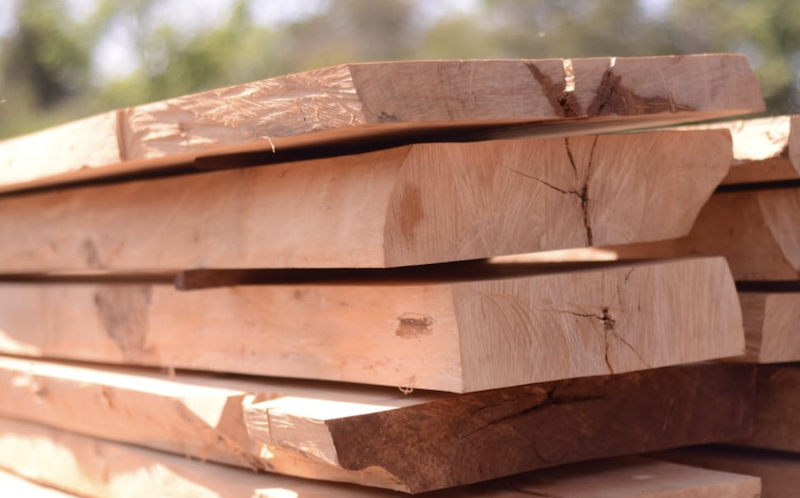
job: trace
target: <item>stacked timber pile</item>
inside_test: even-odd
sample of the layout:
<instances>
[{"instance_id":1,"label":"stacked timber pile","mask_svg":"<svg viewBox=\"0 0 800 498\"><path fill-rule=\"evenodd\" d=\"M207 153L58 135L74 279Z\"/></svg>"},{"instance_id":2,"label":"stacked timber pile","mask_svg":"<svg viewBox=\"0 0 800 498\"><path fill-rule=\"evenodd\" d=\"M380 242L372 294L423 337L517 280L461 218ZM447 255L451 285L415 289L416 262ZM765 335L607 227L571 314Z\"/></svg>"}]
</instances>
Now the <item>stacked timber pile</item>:
<instances>
[{"instance_id":1,"label":"stacked timber pile","mask_svg":"<svg viewBox=\"0 0 800 498\"><path fill-rule=\"evenodd\" d=\"M796 332L800 318L800 212L800 116L781 116L769 118L721 123L703 128L730 129L733 138L734 163L723 184L704 207L690 233L684 237L661 244L638 244L615 248L615 258L626 259L724 255L737 281L746 337L746 354L740 361L758 364L757 382L752 433L725 446L708 447L667 453L661 457L709 468L720 469L760 476L763 481L763 497L796 497L800 488L800 421L797 416L800 406L800 335Z\"/></svg>"},{"instance_id":2,"label":"stacked timber pile","mask_svg":"<svg viewBox=\"0 0 800 498\"><path fill-rule=\"evenodd\" d=\"M756 287L738 295L735 280L759 280L723 250L695 250L694 234L723 196L755 196L735 203L737 228L774 236L747 242L781 248L799 236L787 226L765 228L763 206L790 225L793 214L759 191L713 193L754 168L741 150L762 154L761 145L741 149L739 135L722 126L611 133L760 112L764 106L754 77L742 56L706 55L662 58L384 63L340 66L120 110L0 144L0 467L8 487L46 496L204 496L215 497L396 496L388 490L449 496L755 497L762 487L759 478L688 466L638 454L708 443L767 440L752 430L776 397L789 403L791 367L758 372L758 383L776 388L757 391L755 362L782 356L789 333L770 332L794 304ZM787 175L782 151L757 156L763 170ZM711 220L706 236L729 221Z\"/></svg>"}]
</instances>

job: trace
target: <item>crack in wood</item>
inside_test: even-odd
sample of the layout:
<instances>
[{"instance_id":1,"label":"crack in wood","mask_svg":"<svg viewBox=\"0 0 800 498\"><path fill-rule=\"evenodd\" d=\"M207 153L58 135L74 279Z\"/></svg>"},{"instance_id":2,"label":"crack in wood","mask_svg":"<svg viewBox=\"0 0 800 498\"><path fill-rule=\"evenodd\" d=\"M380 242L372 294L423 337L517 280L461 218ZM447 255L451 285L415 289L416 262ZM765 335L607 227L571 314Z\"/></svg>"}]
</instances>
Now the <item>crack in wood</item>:
<instances>
[{"instance_id":1,"label":"crack in wood","mask_svg":"<svg viewBox=\"0 0 800 498\"><path fill-rule=\"evenodd\" d=\"M560 193L567 195L573 195L580 196L579 192L565 190L558 187L552 184L541 179L525 173L515 169L508 166L504 166L504 168L515 173L520 175L526 178L533 180L546 186Z\"/></svg>"},{"instance_id":2,"label":"crack in wood","mask_svg":"<svg viewBox=\"0 0 800 498\"><path fill-rule=\"evenodd\" d=\"M613 333L616 322L611 316L608 307L602 309L602 317L600 318L603 324L604 340L605 342L604 359L608 369L609 373L613 374L615 373L609 357L610 344L609 335Z\"/></svg>"},{"instance_id":3,"label":"crack in wood","mask_svg":"<svg viewBox=\"0 0 800 498\"><path fill-rule=\"evenodd\" d=\"M465 434L459 435L456 441L460 443L493 426L526 416L534 412L556 405L601 399L605 397L604 393L574 396L566 393L572 384L572 383L554 385L531 394L543 395L543 398L532 405L520 410L488 420L478 427L471 430ZM521 398L509 398L497 403L479 408L468 414L468 419L476 417L481 413L489 410L493 410L508 404L523 401ZM537 451L537 455L541 461L548 462L549 460L540 456Z\"/></svg>"},{"instance_id":4,"label":"crack in wood","mask_svg":"<svg viewBox=\"0 0 800 498\"><path fill-rule=\"evenodd\" d=\"M576 164L570 145L570 138L566 136L565 141L565 146L567 155L571 166L577 179L578 175L579 177Z\"/></svg>"},{"instance_id":5,"label":"crack in wood","mask_svg":"<svg viewBox=\"0 0 800 498\"><path fill-rule=\"evenodd\" d=\"M579 104L573 92L566 91L567 81L555 83L550 77L546 75L532 62L526 62L525 65L535 80L541 87L555 113L560 117L578 117L582 112Z\"/></svg>"},{"instance_id":6,"label":"crack in wood","mask_svg":"<svg viewBox=\"0 0 800 498\"><path fill-rule=\"evenodd\" d=\"M599 136L595 135L590 152L586 169L586 173L583 186L580 195L586 233L587 246L594 246L594 241L593 230L591 224L591 220L589 212L589 184L592 175L593 159Z\"/></svg>"}]
</instances>

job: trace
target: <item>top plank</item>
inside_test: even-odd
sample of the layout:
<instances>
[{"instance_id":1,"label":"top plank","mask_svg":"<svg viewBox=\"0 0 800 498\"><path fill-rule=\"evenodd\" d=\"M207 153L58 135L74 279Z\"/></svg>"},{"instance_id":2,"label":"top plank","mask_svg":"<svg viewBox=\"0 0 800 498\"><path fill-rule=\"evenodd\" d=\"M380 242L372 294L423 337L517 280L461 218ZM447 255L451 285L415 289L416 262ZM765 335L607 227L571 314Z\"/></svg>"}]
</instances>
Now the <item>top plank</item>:
<instances>
[{"instance_id":1,"label":"top plank","mask_svg":"<svg viewBox=\"0 0 800 498\"><path fill-rule=\"evenodd\" d=\"M274 160L280 161L292 150L326 146L375 147L374 143L433 140L470 130L474 138L487 139L498 129L550 137L664 125L764 111L764 104L756 78L743 55L693 55L660 57L523 60L436 61L347 64L214 90L136 107L114 111L0 143L0 192L182 167L202 157L257 151L272 151Z\"/></svg>"}]
</instances>

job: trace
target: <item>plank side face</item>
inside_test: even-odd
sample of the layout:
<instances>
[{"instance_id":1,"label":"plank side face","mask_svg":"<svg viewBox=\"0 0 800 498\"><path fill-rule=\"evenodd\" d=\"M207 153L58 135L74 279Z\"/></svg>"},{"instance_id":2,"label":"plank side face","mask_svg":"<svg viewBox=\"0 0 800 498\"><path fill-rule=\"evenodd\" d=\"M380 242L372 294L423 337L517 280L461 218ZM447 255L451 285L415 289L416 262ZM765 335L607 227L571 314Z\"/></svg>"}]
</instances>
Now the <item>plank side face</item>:
<instances>
[{"instance_id":1,"label":"plank side face","mask_svg":"<svg viewBox=\"0 0 800 498\"><path fill-rule=\"evenodd\" d=\"M353 382L454 392L467 392L591 375L630 371L742 355L745 347L738 299L725 261L712 258L501 280L429 285L280 285L248 286L179 292L166 285L73 285L21 284L0 286L0 352L27 356Z\"/></svg>"},{"instance_id":2,"label":"plank side face","mask_svg":"<svg viewBox=\"0 0 800 498\"><path fill-rule=\"evenodd\" d=\"M538 61L509 60L505 61L441 61L434 64L423 62L399 62L388 64L354 64L350 66L354 83L364 104L363 110L368 123L392 123L476 121L517 120L522 121L535 116L537 120L554 120L564 116L552 103L555 95L564 90L566 85L563 62L558 59Z\"/></svg>"},{"instance_id":3,"label":"plank side face","mask_svg":"<svg viewBox=\"0 0 800 498\"><path fill-rule=\"evenodd\" d=\"M763 356L763 344L767 335L764 326L766 311L766 305L769 294L765 293L740 293L739 298L742 310L746 347L745 357L748 361L759 362Z\"/></svg>"},{"instance_id":4,"label":"plank side face","mask_svg":"<svg viewBox=\"0 0 800 498\"><path fill-rule=\"evenodd\" d=\"M507 478L504 482L521 484L520 490L535 496L567 498L667 498L671 497L678 498L758 498L761 490L760 478L698 468L642 457L626 457L568 465L529 473L520 478Z\"/></svg>"},{"instance_id":5,"label":"plank side face","mask_svg":"<svg viewBox=\"0 0 800 498\"><path fill-rule=\"evenodd\" d=\"M336 158L19 196L0 200L0 237L7 242L0 246L0 272L96 269L123 270L170 270L192 268L272 268L389 267L445 262L535 251L669 239L688 233L696 215L730 165L730 139L723 130L696 132L666 132L543 140L530 139L459 144L424 144Z\"/></svg>"},{"instance_id":6,"label":"plank side face","mask_svg":"<svg viewBox=\"0 0 800 498\"><path fill-rule=\"evenodd\" d=\"M463 338L461 343L465 384L468 391L477 391L520 378L533 382L631 371L706 360L718 354L736 356L744 353L744 339L738 302L735 297L735 287L724 260L720 258L712 260L676 262L654 266L646 265L569 275L542 276L534 286L515 279L458 284L455 291L456 312Z\"/></svg>"},{"instance_id":7,"label":"plank side face","mask_svg":"<svg viewBox=\"0 0 800 498\"><path fill-rule=\"evenodd\" d=\"M0 175L0 190L5 191L90 177L150 171L189 162L204 154L250 150L286 150L340 141L367 143L380 134L426 133L470 127L501 127L521 124L556 123L569 125L560 129L544 127L530 132L551 135L581 134L593 129L607 131L716 118L761 111L765 108L756 79L742 55L693 55L673 57L470 61L421 61L343 65L200 93L110 113L120 119L113 133L102 123L70 141L71 149L51 150L37 146L59 132L54 130L21 139L19 146L48 151L40 157L36 173ZM18 154L19 148L0 144L0 166Z\"/></svg>"},{"instance_id":8,"label":"plank side face","mask_svg":"<svg viewBox=\"0 0 800 498\"><path fill-rule=\"evenodd\" d=\"M797 414L800 409L800 369L793 365L777 365L773 366L759 366L754 414L753 431L751 436L746 438L737 440L734 444L752 447L800 453L800 422L797 418Z\"/></svg>"},{"instance_id":9,"label":"plank side face","mask_svg":"<svg viewBox=\"0 0 800 498\"><path fill-rule=\"evenodd\" d=\"M385 287L353 286L349 287L279 286L227 288L181 293L168 286L93 286L89 285L37 286L4 286L0 292L5 297L0 304L0 349L7 353L100 362L184 368L274 376L312 378L461 392L464 388L459 353L459 338L449 286Z\"/></svg>"},{"instance_id":10,"label":"plank side face","mask_svg":"<svg viewBox=\"0 0 800 498\"><path fill-rule=\"evenodd\" d=\"M337 159L330 168L318 168L314 162L220 172L14 197L2 200L4 216L0 223L0 239L20 241L16 249L0 255L0 268L7 270L15 267L41 270L46 268L169 269L192 267L238 267L289 266L330 267L346 262L350 266L382 266L383 257L381 253L385 200L407 150L403 148Z\"/></svg>"},{"instance_id":11,"label":"plank side face","mask_svg":"<svg viewBox=\"0 0 800 498\"><path fill-rule=\"evenodd\" d=\"M327 496L374 496L374 490L326 485L274 475L258 475L250 470L238 469L190 460L185 457L141 449L60 431L38 425L2 419L0 423L0 466L13 471L33 481L59 487L73 493L93 498L136 498L145 496L215 498L250 498L257 496L280 498L293 495L321 498Z\"/></svg>"},{"instance_id":12,"label":"plank side face","mask_svg":"<svg viewBox=\"0 0 800 498\"><path fill-rule=\"evenodd\" d=\"M211 460L253 469L263 468L242 425L242 409L245 393L241 391L174 385L147 377L124 376L99 369L94 371L50 363L29 362L0 357L0 390L4 401L0 411L5 416L41 423L80 433L90 432L94 436L123 441L205 460ZM147 423L148 418L160 423Z\"/></svg>"},{"instance_id":13,"label":"plank side face","mask_svg":"<svg viewBox=\"0 0 800 498\"><path fill-rule=\"evenodd\" d=\"M102 165L112 165L125 160L118 147L118 116L116 112L109 112L66 124L44 131L0 142L0 185L17 184L21 185L41 178L55 175L65 171L76 171L93 168Z\"/></svg>"},{"instance_id":14,"label":"plank side face","mask_svg":"<svg viewBox=\"0 0 800 498\"><path fill-rule=\"evenodd\" d=\"M243 408L255 399L277 397L279 401L293 399L299 394L321 393L334 399L311 399L311 403L324 406L336 404L355 407L370 406L359 401L369 401L386 410L409 401L392 399L402 395L399 391L363 393L356 389L330 389L318 385L316 390L298 388L290 383L215 379L199 375L181 374L173 380L153 372L123 368L85 367L45 361L28 361L0 356L0 397L5 401L0 407L2 416L89 436L165 451L190 459L218 462L257 471L267 471L310 478L346 482L404 491L404 486L384 473L368 470L356 473L336 466L298 457L296 453L277 446L264 451L250 438L243 420ZM336 397L352 399L349 403L335 401ZM299 446L310 448L307 442Z\"/></svg>"},{"instance_id":15,"label":"plank side face","mask_svg":"<svg viewBox=\"0 0 800 498\"><path fill-rule=\"evenodd\" d=\"M758 204L764 216L766 225L790 265L796 270L800 269L800 226L800 189L777 189L773 191L764 191L757 193Z\"/></svg>"},{"instance_id":16,"label":"plank side face","mask_svg":"<svg viewBox=\"0 0 800 498\"><path fill-rule=\"evenodd\" d=\"M800 361L800 338L796 332L796 325L800 319L800 294L796 293L745 293L739 294L743 309L748 360L760 363L775 363L795 361Z\"/></svg>"},{"instance_id":17,"label":"plank side face","mask_svg":"<svg viewBox=\"0 0 800 498\"><path fill-rule=\"evenodd\" d=\"M728 169L731 160L730 139L725 131L702 132L661 132L630 135L573 137L564 139L495 141L444 148L437 144L414 146L393 190L385 232L387 267L477 258L574 247L596 246L675 238L685 235L703 205Z\"/></svg>"},{"instance_id":18,"label":"plank side face","mask_svg":"<svg viewBox=\"0 0 800 498\"><path fill-rule=\"evenodd\" d=\"M715 194L702 209L688 236L671 241L612 247L620 259L628 259L724 255L729 264L735 279L740 281L797 280L800 269L800 214L800 190L791 188L759 191L727 192Z\"/></svg>"},{"instance_id":19,"label":"plank side face","mask_svg":"<svg viewBox=\"0 0 800 498\"><path fill-rule=\"evenodd\" d=\"M329 420L326 424L337 451L338 462L343 468L355 470L378 466L405 483L413 493L469 483L544 467L601 457L616 456L730 438L732 433L747 433L752 416L753 369L743 365L706 364L692 367L677 367L612 376L596 377L449 397L435 403L368 414L361 417ZM370 439L367 434L374 434L380 441Z\"/></svg>"},{"instance_id":20,"label":"plank side face","mask_svg":"<svg viewBox=\"0 0 800 498\"><path fill-rule=\"evenodd\" d=\"M756 451L722 447L706 447L676 450L657 454L657 457L692 466L760 477L762 482L762 489L761 498L795 498L800 487L800 457L793 454Z\"/></svg>"},{"instance_id":21,"label":"plank side face","mask_svg":"<svg viewBox=\"0 0 800 498\"><path fill-rule=\"evenodd\" d=\"M0 427L5 435L0 437L0 466L25 475L32 481L56 484L70 492L91 498L122 498L143 496L221 498L282 498L288 496L300 496L304 498L343 497L365 497L389 498L398 494L387 491L302 480L273 475L257 475L251 472L187 459L51 430L38 426L2 419ZM506 480L431 494L436 498L523 498L555 486L564 498L598 498L610 496L627 498L755 498L759 484L758 479L729 473L715 472L650 460L629 458L591 464L586 466L542 471ZM632 472L641 472L635 476L650 476L646 483L629 478ZM63 494L43 494L48 498L62 498Z\"/></svg>"}]
</instances>

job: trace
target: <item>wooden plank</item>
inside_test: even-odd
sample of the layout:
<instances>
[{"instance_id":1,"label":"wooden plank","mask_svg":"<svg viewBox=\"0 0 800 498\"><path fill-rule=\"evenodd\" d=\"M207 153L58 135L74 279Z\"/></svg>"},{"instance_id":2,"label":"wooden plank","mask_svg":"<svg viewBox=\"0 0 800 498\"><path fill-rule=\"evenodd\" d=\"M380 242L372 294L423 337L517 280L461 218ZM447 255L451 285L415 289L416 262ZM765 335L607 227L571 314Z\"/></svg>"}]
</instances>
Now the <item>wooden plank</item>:
<instances>
[{"instance_id":1,"label":"wooden plank","mask_svg":"<svg viewBox=\"0 0 800 498\"><path fill-rule=\"evenodd\" d=\"M753 450L725 447L704 447L678 450L657 454L658 458L662 458L672 461L698 467L751 475L760 477L762 482L762 489L761 498L796 498L800 487L800 456L795 454Z\"/></svg>"},{"instance_id":2,"label":"wooden plank","mask_svg":"<svg viewBox=\"0 0 800 498\"><path fill-rule=\"evenodd\" d=\"M661 243L647 243L612 247L620 259L664 258L709 255L722 255L726 258L737 281L797 281L800 277L800 188L787 187L774 189L715 193L703 208L690 232L687 236Z\"/></svg>"},{"instance_id":3,"label":"wooden plank","mask_svg":"<svg viewBox=\"0 0 800 498\"><path fill-rule=\"evenodd\" d=\"M756 477L721 472L711 475L709 470L680 465L643 457L626 457L580 463L527 473L517 478L508 478L501 481L504 489L512 485L530 496L568 498L726 498L758 498L761 489L760 480Z\"/></svg>"},{"instance_id":4,"label":"wooden plank","mask_svg":"<svg viewBox=\"0 0 800 498\"><path fill-rule=\"evenodd\" d=\"M348 481L416 493L471 483L565 463L742 437L750 428L754 380L753 366L711 363L510 388L463 395L421 392L402 397L397 390L370 390L309 384L298 386L274 381L264 384L232 380L222 381L184 374L173 380L100 367L91 369L50 363L5 359L2 380L3 399L14 400L1 406L3 416L34 421L99 437L168 449L199 458L215 458L224 452L229 463L319 479ZM715 410L726 414L724 419L706 416ZM240 436L245 428L252 439Z\"/></svg>"},{"instance_id":5,"label":"wooden plank","mask_svg":"<svg viewBox=\"0 0 800 498\"><path fill-rule=\"evenodd\" d=\"M208 268L355 268L408 266L547 250L668 239L687 234L697 214L731 165L730 137L725 131L665 132L542 140L532 139L456 144L421 144L352 156L25 195L0 199L0 273L101 269L120 271Z\"/></svg>"},{"instance_id":6,"label":"wooden plank","mask_svg":"<svg viewBox=\"0 0 800 498\"><path fill-rule=\"evenodd\" d=\"M0 487L6 496L22 498L76 498L75 495L68 494L64 492L32 482L5 471L0 470Z\"/></svg>"},{"instance_id":7,"label":"wooden plank","mask_svg":"<svg viewBox=\"0 0 800 498\"><path fill-rule=\"evenodd\" d=\"M715 258L610 267L571 273L520 275L513 278L448 283L347 285L264 285L179 292L166 285L84 285L10 284L0 285L0 352L28 356L354 382L458 392L466 392L591 375L623 372L742 355L745 345L740 311L734 284L724 259Z\"/></svg>"},{"instance_id":8,"label":"wooden plank","mask_svg":"<svg viewBox=\"0 0 800 498\"><path fill-rule=\"evenodd\" d=\"M279 162L292 150L336 144L347 146L384 141L395 135L394 141L409 143L466 130L528 125L527 133L549 136L564 136L596 130L609 131L724 117L764 111L764 105L756 78L742 55L692 55L671 57L471 61L417 61L386 63L348 64L229 87L112 112L0 144L0 191L163 169L187 163L205 155L255 151L274 151ZM485 139L492 136L484 131L474 136Z\"/></svg>"},{"instance_id":9,"label":"wooden plank","mask_svg":"<svg viewBox=\"0 0 800 498\"><path fill-rule=\"evenodd\" d=\"M168 498L196 497L201 498L280 498L293 497L314 498L346 496L388 498L399 495L390 491L297 479L274 475L259 475L238 469L190 460L14 421L0 419L0 465L25 475L31 480L60 486L89 498L119 498L149 496ZM589 498L600 496L623 498L753 498L760 488L760 480L749 476L705 470L639 457L594 462L534 472L515 477L426 495L437 498L523 498L531 496L557 496L565 498Z\"/></svg>"},{"instance_id":10,"label":"wooden plank","mask_svg":"<svg viewBox=\"0 0 800 498\"><path fill-rule=\"evenodd\" d=\"M278 400L254 404L244 409L250 434L265 443L293 448L313 458L337 463L340 467L354 470L377 467L394 476L413 492L442 488L569 462L654 450L658 446L680 446L699 443L699 439L726 439L725 433L749 430L752 395L752 371L745 365L705 364L692 367L676 367L611 376L595 377L448 397L436 402L394 410L374 411L361 415L339 416L328 408L311 403L282 406ZM708 416L712 413L724 413L725 417Z\"/></svg>"},{"instance_id":11,"label":"wooden plank","mask_svg":"<svg viewBox=\"0 0 800 498\"><path fill-rule=\"evenodd\" d=\"M757 388L755 402L753 431L751 436L743 439L736 440L735 444L752 447L800 453L800 422L797 418L800 408L800 367L795 364L759 366L757 380Z\"/></svg>"},{"instance_id":12,"label":"wooden plank","mask_svg":"<svg viewBox=\"0 0 800 498\"><path fill-rule=\"evenodd\" d=\"M794 292L779 293L775 292L740 292L739 296L743 314L746 345L746 360L758 363L775 363L795 361L800 361L800 336L797 332L797 324L800 320L800 293Z\"/></svg>"},{"instance_id":13,"label":"wooden plank","mask_svg":"<svg viewBox=\"0 0 800 498\"><path fill-rule=\"evenodd\" d=\"M722 183L726 185L794 180L800 179L800 116L775 116L767 118L733 121L693 127L689 129L726 129L730 131L733 139L734 162L730 171Z\"/></svg>"},{"instance_id":14,"label":"wooden plank","mask_svg":"<svg viewBox=\"0 0 800 498\"><path fill-rule=\"evenodd\" d=\"M301 383L282 380L261 381L217 378L198 374L156 372L130 368L94 367L48 361L37 361L0 357L0 414L6 417L34 422L69 431L169 452L204 461L208 460L251 469L400 490L404 488L384 473L370 469L354 472L302 458L280 447L271 447L268 455L261 452L261 446L249 437L244 421L243 408L254 402L266 399L306 400L348 407L382 409L397 408L425 402L443 396L421 393L409 398L396 389L381 389L318 383Z\"/></svg>"}]
</instances>

